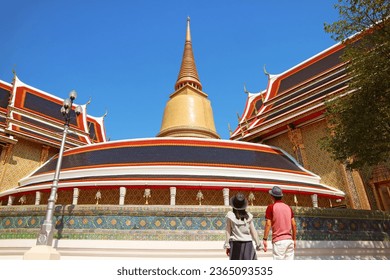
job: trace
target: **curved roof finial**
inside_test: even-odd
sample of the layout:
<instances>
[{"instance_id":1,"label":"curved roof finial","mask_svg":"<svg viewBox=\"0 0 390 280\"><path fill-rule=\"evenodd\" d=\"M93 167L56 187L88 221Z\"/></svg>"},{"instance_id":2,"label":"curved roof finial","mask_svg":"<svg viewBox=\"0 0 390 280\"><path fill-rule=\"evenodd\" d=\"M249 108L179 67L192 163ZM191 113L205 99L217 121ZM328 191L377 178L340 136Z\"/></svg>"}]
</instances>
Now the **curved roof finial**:
<instances>
[{"instance_id":1,"label":"curved roof finial","mask_svg":"<svg viewBox=\"0 0 390 280\"><path fill-rule=\"evenodd\" d=\"M85 105L86 106L87 106L91 103L92 99L91 96L88 101Z\"/></svg>"},{"instance_id":2,"label":"curved roof finial","mask_svg":"<svg viewBox=\"0 0 390 280\"><path fill-rule=\"evenodd\" d=\"M15 83L17 76L16 69L16 65L14 65L14 67L12 71L13 75L13 83Z\"/></svg>"},{"instance_id":3,"label":"curved roof finial","mask_svg":"<svg viewBox=\"0 0 390 280\"><path fill-rule=\"evenodd\" d=\"M108 112L107 108L106 111L104 115L102 117L103 119L107 116Z\"/></svg>"},{"instance_id":4,"label":"curved roof finial","mask_svg":"<svg viewBox=\"0 0 390 280\"><path fill-rule=\"evenodd\" d=\"M244 93L246 93L249 98L250 96L259 94L261 92L255 93L249 92L246 87L246 85L244 82Z\"/></svg>"},{"instance_id":5,"label":"curved roof finial","mask_svg":"<svg viewBox=\"0 0 390 280\"><path fill-rule=\"evenodd\" d=\"M268 76L269 79L270 77L270 73L268 73L266 69L266 65L264 64L263 68L264 74Z\"/></svg>"},{"instance_id":6,"label":"curved roof finial","mask_svg":"<svg viewBox=\"0 0 390 280\"><path fill-rule=\"evenodd\" d=\"M248 90L247 91L246 86L244 82L244 91L248 96L250 94Z\"/></svg>"}]
</instances>

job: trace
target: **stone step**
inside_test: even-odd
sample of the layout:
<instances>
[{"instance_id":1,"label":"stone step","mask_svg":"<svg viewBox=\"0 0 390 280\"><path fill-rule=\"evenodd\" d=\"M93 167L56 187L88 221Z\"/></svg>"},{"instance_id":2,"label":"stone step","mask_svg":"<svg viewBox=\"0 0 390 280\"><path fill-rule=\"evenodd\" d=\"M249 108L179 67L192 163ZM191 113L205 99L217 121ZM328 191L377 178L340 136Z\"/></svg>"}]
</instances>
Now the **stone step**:
<instances>
[{"instance_id":1,"label":"stone step","mask_svg":"<svg viewBox=\"0 0 390 280\"><path fill-rule=\"evenodd\" d=\"M198 241L194 242L178 241L129 241L107 240L55 240L53 245L60 254L62 259L174 259L203 259L226 260L227 256L222 248L223 243L220 241ZM347 259L358 259L367 260L371 259L390 260L390 242L384 241L298 241L298 247L296 251L296 259L326 259L330 260ZM0 259L22 259L25 252L35 245L36 240L0 240ZM270 251L265 252L261 251L257 252L258 259L272 259L272 253L271 244L269 244Z\"/></svg>"}]
</instances>

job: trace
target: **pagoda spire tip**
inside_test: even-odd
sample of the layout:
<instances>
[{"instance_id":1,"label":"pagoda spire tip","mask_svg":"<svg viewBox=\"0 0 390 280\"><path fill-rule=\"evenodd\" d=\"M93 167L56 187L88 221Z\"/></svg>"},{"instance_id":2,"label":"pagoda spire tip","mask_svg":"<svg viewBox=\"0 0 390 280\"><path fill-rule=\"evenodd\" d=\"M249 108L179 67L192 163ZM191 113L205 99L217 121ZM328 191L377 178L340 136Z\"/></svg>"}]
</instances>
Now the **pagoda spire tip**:
<instances>
[{"instance_id":1,"label":"pagoda spire tip","mask_svg":"<svg viewBox=\"0 0 390 280\"><path fill-rule=\"evenodd\" d=\"M188 15L187 20L187 28L186 37L186 41L191 42L190 26L190 18Z\"/></svg>"},{"instance_id":2,"label":"pagoda spire tip","mask_svg":"<svg viewBox=\"0 0 390 280\"><path fill-rule=\"evenodd\" d=\"M187 20L187 24L185 42L184 50L181 67L175 86L175 90L179 89L186 84L190 84L197 89L202 90L202 88L196 68L195 63L194 55L193 55L191 35L190 28L190 18L188 15Z\"/></svg>"}]
</instances>

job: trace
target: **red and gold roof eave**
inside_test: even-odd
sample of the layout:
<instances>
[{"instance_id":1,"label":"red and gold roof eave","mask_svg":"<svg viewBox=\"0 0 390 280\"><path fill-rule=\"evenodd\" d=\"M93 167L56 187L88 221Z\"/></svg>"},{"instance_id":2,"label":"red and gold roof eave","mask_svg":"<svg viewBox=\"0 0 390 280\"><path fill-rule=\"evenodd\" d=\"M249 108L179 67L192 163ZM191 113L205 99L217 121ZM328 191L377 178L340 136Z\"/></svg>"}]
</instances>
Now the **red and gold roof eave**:
<instances>
[{"instance_id":1,"label":"red and gold roof eave","mask_svg":"<svg viewBox=\"0 0 390 280\"><path fill-rule=\"evenodd\" d=\"M8 111L9 103L11 95L13 85L4 81L0 80L0 88L5 91L9 93L8 99L5 104L4 102L5 107L0 107L0 142L5 143L14 144L18 141L6 132L6 131L8 124L7 125ZM3 102L5 101L4 99Z\"/></svg>"},{"instance_id":2,"label":"red and gold roof eave","mask_svg":"<svg viewBox=\"0 0 390 280\"><path fill-rule=\"evenodd\" d=\"M4 81L2 80L0 80L0 87L5 89L10 90L12 89L12 84Z\"/></svg>"},{"instance_id":3,"label":"red and gold roof eave","mask_svg":"<svg viewBox=\"0 0 390 280\"><path fill-rule=\"evenodd\" d=\"M31 129L36 128L39 132L47 133L47 137L43 134L40 140L48 142L53 145L58 145L56 140L52 141L48 127L52 126L54 130L63 128L64 123L62 119L55 118L44 113L38 110L33 110L24 105L27 92L36 97L57 105L60 109L64 101L63 100L53 95L23 83L15 76L13 84L4 83L7 88L11 92L10 104L7 109L7 117L9 125L7 129L9 133L15 133L23 136L24 137L35 137L31 133L21 132L22 128ZM76 117L75 123L71 122L70 127L70 131L75 135L77 135L78 139L73 139L74 144L70 143L69 147L91 144L93 140L89 138L87 120L91 120L95 125L95 131L98 141L102 142L106 141L105 132L103 121L101 121L97 118L87 115L86 110L86 105L82 105L82 111L80 115ZM42 127L35 127L42 121ZM66 142L72 142L72 138L68 138ZM73 110L78 106L73 103Z\"/></svg>"},{"instance_id":4,"label":"red and gold roof eave","mask_svg":"<svg viewBox=\"0 0 390 280\"><path fill-rule=\"evenodd\" d=\"M216 141L212 139L182 138L171 138L165 137L163 138L150 138L140 139L122 140L96 144L81 146L64 151L63 157L65 158L74 155L83 154L99 150L99 151L119 149L125 147L147 147L170 146L176 147L178 146L218 148L225 148L239 150L261 152L282 156L286 156L283 152L277 148L265 145L241 142L236 142L228 140L224 141L220 140ZM241 165L236 165L208 163L197 163L193 162L189 163L183 162L176 162L165 162L135 163L134 164L128 163L121 164L116 162L104 165L97 165L95 164L91 166L85 165L81 167L61 168L62 172L101 168L117 168L133 166L142 166L146 167L157 166L174 166L178 164L181 166L215 167L230 168L253 169L273 171L289 173L299 175L308 175L306 171L301 170L288 170L282 169L261 167L257 168L252 166L251 168ZM39 173L44 176L47 172L45 173ZM58 157L57 154L54 159Z\"/></svg>"},{"instance_id":5,"label":"red and gold roof eave","mask_svg":"<svg viewBox=\"0 0 390 280\"><path fill-rule=\"evenodd\" d=\"M58 132L52 132L55 130L63 131L63 123L54 122L47 118L42 125L46 122L45 126L40 127L33 123L44 117L38 116L30 113L24 114L19 110L12 111L11 108L12 117L8 119L8 124L7 129L8 133L13 134L17 134L25 136L30 136L31 140L34 141L39 139L50 142L56 146L60 146L54 143L60 143L62 138L62 133ZM70 142L74 142L77 146L89 144L88 137L85 132L79 129L75 126L71 126L69 132L78 137L76 138L67 136L67 144L70 144ZM51 126L53 130L45 127L46 126ZM34 122L29 122L28 119L30 119ZM51 142L50 139L57 139Z\"/></svg>"},{"instance_id":6,"label":"red and gold roof eave","mask_svg":"<svg viewBox=\"0 0 390 280\"><path fill-rule=\"evenodd\" d=\"M244 109L244 113L237 128L235 129L230 138L232 140L243 140L249 134L254 134L250 131L259 130L264 118L263 116L273 110L273 105L278 100L296 88L313 79L311 79L291 88L290 88L283 92L278 92L281 81L286 78L296 73L306 67L344 48L344 44L338 43L317 55L309 59L279 75L272 75L269 80L267 88L264 92L264 102L257 115L246 119L247 116L252 114L254 109L255 104L258 99L252 99L248 98ZM336 67L343 67L345 64L340 64ZM280 130L277 127L276 130Z\"/></svg>"},{"instance_id":7,"label":"red and gold roof eave","mask_svg":"<svg viewBox=\"0 0 390 280\"><path fill-rule=\"evenodd\" d=\"M276 110L293 103L298 101L306 96L308 96L313 93L317 91L325 89L330 85L336 83L344 82L349 79L347 74L343 74L325 83L319 85L315 88L307 91L303 94L293 98L289 99L288 101L278 105L275 105L277 102L290 95L297 91L302 90L302 88L306 87L320 78L326 78L328 74L333 72L336 70L342 71L345 67L345 63L341 63L333 67L332 67L324 71L317 75L311 77L311 78L293 86L286 90L278 94L273 98L266 103L267 106L264 111L262 115L265 115L271 113Z\"/></svg>"},{"instance_id":8,"label":"red and gold roof eave","mask_svg":"<svg viewBox=\"0 0 390 280\"><path fill-rule=\"evenodd\" d=\"M269 136L275 134L279 134L284 131L287 131L287 125L292 124L296 127L315 119L324 118L325 108L323 102L318 103L311 106L306 106L300 107L295 110L281 115L268 121L264 122L264 119L258 120L253 121L251 125L247 129L243 129L241 135L236 135L237 137L231 140L237 140L250 141L255 138L264 139Z\"/></svg>"},{"instance_id":9,"label":"red and gold roof eave","mask_svg":"<svg viewBox=\"0 0 390 280\"><path fill-rule=\"evenodd\" d=\"M296 73L309 66L342 49L346 46L341 43L339 43L335 45L312 57L290 69L281 74L276 76L277 77L274 82L270 83L270 88L266 91L270 93L268 95L267 93L266 101L270 101L275 98L277 97L281 97L285 94L291 89L289 89L283 92L278 92L281 81L286 78Z\"/></svg>"},{"instance_id":10,"label":"red and gold roof eave","mask_svg":"<svg viewBox=\"0 0 390 280\"><path fill-rule=\"evenodd\" d=\"M0 88L5 90L9 92L11 96L12 87L12 84L10 84L1 80L0 81ZM6 117L8 112L7 108L0 107L0 115L2 115L5 119ZM0 122L0 125L5 125L5 123ZM9 99L8 102L9 104ZM8 108L8 105L7 106Z\"/></svg>"},{"instance_id":11,"label":"red and gold roof eave","mask_svg":"<svg viewBox=\"0 0 390 280\"><path fill-rule=\"evenodd\" d=\"M276 110L276 108L269 111L260 118L253 122L251 126L243 133L241 135L242 140L246 139L246 140L255 138L260 137L263 139L271 135L272 131L279 132L283 130L287 130L287 125L293 124L296 128L297 127L303 124L319 118L324 118L325 114L325 105L324 100L343 93L349 87L345 86L323 97L320 97L302 106L297 107L278 116L270 119L269 121L265 118Z\"/></svg>"},{"instance_id":12,"label":"red and gold roof eave","mask_svg":"<svg viewBox=\"0 0 390 280\"><path fill-rule=\"evenodd\" d=\"M256 141L264 141L268 139L284 133L288 133L288 126L292 124L296 127L299 127L306 124L322 120L325 118L325 109L319 109L321 110L316 110L303 115L286 119L275 125L270 124L268 128L260 127L254 127L247 131L247 133L243 137L243 141L252 141L256 138Z\"/></svg>"},{"instance_id":13,"label":"red and gold roof eave","mask_svg":"<svg viewBox=\"0 0 390 280\"><path fill-rule=\"evenodd\" d=\"M106 133L104 123L104 117L96 118L98 117L93 117L88 115L87 118L87 122L88 122L94 125L94 129L96 137L96 139L91 139L93 143L100 143L107 142Z\"/></svg>"},{"instance_id":14,"label":"red and gold roof eave","mask_svg":"<svg viewBox=\"0 0 390 280\"><path fill-rule=\"evenodd\" d=\"M246 129L244 128L252 126L257 119L258 119L258 115L259 115L264 106L262 106L259 110L255 108L258 101L263 99L263 94L267 93L265 91L264 91L257 94L248 96L242 117L240 118L238 127L232 132L231 136L231 140L236 140L236 135L241 135L241 136L245 133ZM257 115L253 113L256 111L254 110L258 110Z\"/></svg>"},{"instance_id":15,"label":"red and gold roof eave","mask_svg":"<svg viewBox=\"0 0 390 280\"><path fill-rule=\"evenodd\" d=\"M51 102L58 105L59 109L63 105L63 100L57 97L34 88L26 85L17 86L13 99L13 107L20 110L20 112L27 112L30 118L34 118L34 114L38 117L34 120L38 121L43 118L47 121L62 127L63 125L63 120L59 120L50 116L46 115L41 112L36 110L32 110L24 106L25 97L27 92L38 97ZM70 128L75 131L86 133L86 129L85 125L83 121L84 115L84 111L78 116L76 118L76 125L70 123ZM80 136L80 140L86 144L90 143L86 137ZM15 113L15 118L20 120L21 116L20 113ZM72 109L75 110L78 104L73 104Z\"/></svg>"},{"instance_id":16,"label":"red and gold roof eave","mask_svg":"<svg viewBox=\"0 0 390 280\"><path fill-rule=\"evenodd\" d=\"M32 142L42 143L46 145L58 148L61 144L62 136L61 134L49 133L38 133L37 128L27 127L23 125L19 126L12 123L4 130L10 135L17 136ZM67 137L67 140L65 144L65 149L72 148L86 145L85 143L77 140L76 138Z\"/></svg>"},{"instance_id":17,"label":"red and gold roof eave","mask_svg":"<svg viewBox=\"0 0 390 280\"><path fill-rule=\"evenodd\" d=\"M216 164L204 162L179 162L175 162L138 162L131 164L118 164L114 161L107 165L96 165L92 166L82 165L78 168L64 168L61 172L60 188L71 188L76 186L89 188L94 187L107 187L118 186L139 187L145 186L166 187L174 185L180 187L199 187L220 189L226 187L230 188L253 189L264 191L269 189L276 184L281 185L284 189L303 194L315 193L325 196L343 197L345 195L340 191L319 183L320 177L302 168L295 170L272 168L267 168L268 163L263 166L247 166L223 164L223 162ZM212 148L221 147L258 151L285 156L287 155L279 149L268 145L222 140L185 138L181 139L173 138L151 138L149 139L136 139L103 143L74 148L63 153L65 158L79 154L84 157L86 153L106 149L114 149L122 147L142 147L164 145L174 145L196 147L208 147ZM50 187L53 175L50 171L26 177L22 180L19 188L4 192L0 196L15 194L36 190L46 190ZM76 159L72 157L68 159L72 161Z\"/></svg>"},{"instance_id":18,"label":"red and gold roof eave","mask_svg":"<svg viewBox=\"0 0 390 280\"><path fill-rule=\"evenodd\" d=\"M131 189L136 188L167 188L174 186L180 189L209 189L220 190L224 188L228 188L232 190L259 191L267 192L275 185L280 185L285 193L308 195L316 194L323 197L338 199L345 199L344 193L335 189L331 190L320 185L311 185L303 186L293 182L274 180L263 181L259 180L249 179L232 178L228 179L224 178L215 179L211 178L190 178L176 177L168 178L163 176L157 177L124 177L119 179L111 180L106 178L62 180L59 183L59 189L64 190L76 187L86 189L91 188L96 189L126 187ZM20 195L30 193L37 191L50 191L51 182L33 184L22 188L8 190L0 194L0 197L6 197L9 195Z\"/></svg>"}]
</instances>

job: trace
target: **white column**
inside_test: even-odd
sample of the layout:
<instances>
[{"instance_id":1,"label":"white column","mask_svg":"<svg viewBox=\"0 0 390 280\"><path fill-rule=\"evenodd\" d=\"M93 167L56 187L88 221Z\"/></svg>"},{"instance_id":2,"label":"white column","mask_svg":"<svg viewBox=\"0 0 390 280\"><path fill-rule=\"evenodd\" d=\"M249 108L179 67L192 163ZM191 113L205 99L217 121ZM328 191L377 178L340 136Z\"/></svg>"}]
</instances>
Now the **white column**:
<instances>
[{"instance_id":1,"label":"white column","mask_svg":"<svg viewBox=\"0 0 390 280\"><path fill-rule=\"evenodd\" d=\"M124 205L126 193L126 187L120 187L120 192L119 205Z\"/></svg>"},{"instance_id":2,"label":"white column","mask_svg":"<svg viewBox=\"0 0 390 280\"><path fill-rule=\"evenodd\" d=\"M223 194L224 204L225 206L229 206L229 190L230 192L229 188L225 188L222 190Z\"/></svg>"},{"instance_id":3,"label":"white column","mask_svg":"<svg viewBox=\"0 0 390 280\"><path fill-rule=\"evenodd\" d=\"M170 187L170 205L175 205L176 203L176 187Z\"/></svg>"},{"instance_id":4,"label":"white column","mask_svg":"<svg viewBox=\"0 0 390 280\"><path fill-rule=\"evenodd\" d=\"M41 192L40 191L36 191L35 204L35 205L39 205L41 200Z\"/></svg>"},{"instance_id":5,"label":"white column","mask_svg":"<svg viewBox=\"0 0 390 280\"><path fill-rule=\"evenodd\" d=\"M318 208L318 198L317 194L315 194L311 195L311 196L313 207Z\"/></svg>"},{"instance_id":6,"label":"white column","mask_svg":"<svg viewBox=\"0 0 390 280\"><path fill-rule=\"evenodd\" d=\"M12 206L15 198L14 196L9 196L8 198L8 202L7 206Z\"/></svg>"},{"instance_id":7,"label":"white column","mask_svg":"<svg viewBox=\"0 0 390 280\"><path fill-rule=\"evenodd\" d=\"M72 204L75 205L79 204L78 203L79 194L79 190L78 188L74 188L73 191L73 200Z\"/></svg>"}]
</instances>

